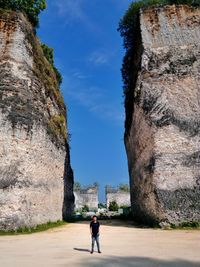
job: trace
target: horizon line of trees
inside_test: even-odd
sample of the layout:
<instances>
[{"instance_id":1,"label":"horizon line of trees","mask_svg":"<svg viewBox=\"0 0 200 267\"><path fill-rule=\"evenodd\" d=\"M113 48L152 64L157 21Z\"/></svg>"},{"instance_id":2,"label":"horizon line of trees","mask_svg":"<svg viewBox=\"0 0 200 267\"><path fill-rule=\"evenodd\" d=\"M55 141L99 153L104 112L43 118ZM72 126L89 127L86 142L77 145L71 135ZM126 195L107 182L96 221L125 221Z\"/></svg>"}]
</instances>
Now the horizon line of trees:
<instances>
[{"instance_id":1,"label":"horizon line of trees","mask_svg":"<svg viewBox=\"0 0 200 267\"><path fill-rule=\"evenodd\" d=\"M108 209L110 211L116 212L120 209L126 209L130 207L126 205L118 205L118 204L115 200L110 202L108 208L107 205L104 203L99 203L98 205L98 209ZM90 209L88 205L86 204L81 208L76 211L80 210L78 211L81 212L88 212L92 211L95 212L98 210L96 209Z\"/></svg>"},{"instance_id":2,"label":"horizon line of trees","mask_svg":"<svg viewBox=\"0 0 200 267\"><path fill-rule=\"evenodd\" d=\"M97 182L92 183L94 184L90 184L86 186L81 185L81 183L77 181L75 182L74 183L74 191L77 191L83 189L92 188L96 187L94 188L99 188L99 183Z\"/></svg>"},{"instance_id":3,"label":"horizon line of trees","mask_svg":"<svg viewBox=\"0 0 200 267\"><path fill-rule=\"evenodd\" d=\"M88 188L92 188L96 187L99 188L99 183L97 182L92 183L94 184L90 184L86 186L81 185L81 183L77 181L75 182L74 183L74 191L78 191L79 190ZM130 187L129 185L124 183L120 183L117 187L113 187L109 185L107 185L105 186L106 190L109 189L107 190L111 189L114 189L126 192L130 192Z\"/></svg>"}]
</instances>

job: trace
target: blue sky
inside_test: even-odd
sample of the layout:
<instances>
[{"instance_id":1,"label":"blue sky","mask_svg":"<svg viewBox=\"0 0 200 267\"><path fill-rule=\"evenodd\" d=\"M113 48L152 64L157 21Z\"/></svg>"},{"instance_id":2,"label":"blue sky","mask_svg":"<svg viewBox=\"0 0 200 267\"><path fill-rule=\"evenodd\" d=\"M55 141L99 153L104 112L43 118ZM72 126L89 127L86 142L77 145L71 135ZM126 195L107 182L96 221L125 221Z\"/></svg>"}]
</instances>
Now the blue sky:
<instances>
[{"instance_id":1,"label":"blue sky","mask_svg":"<svg viewBox=\"0 0 200 267\"><path fill-rule=\"evenodd\" d=\"M117 30L119 20L127 9L131 1L123 0L47 0L47 9L40 16L40 27L38 30L38 35L43 42L54 48L55 58L55 64L62 74L63 78L62 91L68 111L68 126L71 137L71 163L74 170L75 180L84 185L91 184L97 181L100 185L100 200L104 201L104 188L107 184L115 186L121 183L128 183L128 168L123 139L124 127L124 114L121 73L120 71L124 50L123 52L122 40Z\"/></svg>"}]
</instances>

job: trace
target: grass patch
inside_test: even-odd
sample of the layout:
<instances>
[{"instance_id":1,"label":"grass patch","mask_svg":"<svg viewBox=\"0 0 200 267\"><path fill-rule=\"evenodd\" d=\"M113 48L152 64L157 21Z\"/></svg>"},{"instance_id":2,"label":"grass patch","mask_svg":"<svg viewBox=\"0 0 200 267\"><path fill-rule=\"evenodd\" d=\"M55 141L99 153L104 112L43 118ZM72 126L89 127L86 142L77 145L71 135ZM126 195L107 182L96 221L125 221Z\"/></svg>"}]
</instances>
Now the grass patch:
<instances>
[{"instance_id":1,"label":"grass patch","mask_svg":"<svg viewBox=\"0 0 200 267\"><path fill-rule=\"evenodd\" d=\"M43 51L44 55L49 62L53 68L54 72L55 72L57 81L59 85L60 86L62 82L62 76L61 74L55 66L54 59L54 49L45 44L41 44L41 47Z\"/></svg>"},{"instance_id":2,"label":"grass patch","mask_svg":"<svg viewBox=\"0 0 200 267\"><path fill-rule=\"evenodd\" d=\"M178 225L172 224L170 225L170 229L200 229L200 222L183 222Z\"/></svg>"},{"instance_id":3,"label":"grass patch","mask_svg":"<svg viewBox=\"0 0 200 267\"><path fill-rule=\"evenodd\" d=\"M59 227L67 224L67 222L62 221L59 221L55 222L49 222L45 224L41 224L34 227L28 228L30 227L24 227L14 230L7 230L9 231L4 230L0 230L0 236L11 235L31 234L34 233L45 231L49 229Z\"/></svg>"},{"instance_id":4,"label":"grass patch","mask_svg":"<svg viewBox=\"0 0 200 267\"><path fill-rule=\"evenodd\" d=\"M62 142L62 139L67 140L66 122L65 116L61 114L61 115L52 116L49 121L48 124L48 128L51 133L55 136L56 136L57 140L61 140Z\"/></svg>"}]
</instances>

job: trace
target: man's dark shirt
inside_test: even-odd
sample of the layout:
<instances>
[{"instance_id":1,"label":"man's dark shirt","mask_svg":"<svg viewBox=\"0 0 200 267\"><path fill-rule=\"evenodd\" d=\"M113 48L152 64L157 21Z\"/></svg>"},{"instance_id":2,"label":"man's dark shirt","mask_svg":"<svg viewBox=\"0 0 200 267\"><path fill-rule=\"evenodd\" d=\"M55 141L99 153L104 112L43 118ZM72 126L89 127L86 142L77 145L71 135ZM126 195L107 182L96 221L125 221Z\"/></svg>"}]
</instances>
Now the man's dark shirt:
<instances>
[{"instance_id":1,"label":"man's dark shirt","mask_svg":"<svg viewBox=\"0 0 200 267\"><path fill-rule=\"evenodd\" d=\"M97 221L96 223L92 221L90 224L90 228L92 228L92 234L93 236L97 236L97 235L99 231L100 223Z\"/></svg>"}]
</instances>

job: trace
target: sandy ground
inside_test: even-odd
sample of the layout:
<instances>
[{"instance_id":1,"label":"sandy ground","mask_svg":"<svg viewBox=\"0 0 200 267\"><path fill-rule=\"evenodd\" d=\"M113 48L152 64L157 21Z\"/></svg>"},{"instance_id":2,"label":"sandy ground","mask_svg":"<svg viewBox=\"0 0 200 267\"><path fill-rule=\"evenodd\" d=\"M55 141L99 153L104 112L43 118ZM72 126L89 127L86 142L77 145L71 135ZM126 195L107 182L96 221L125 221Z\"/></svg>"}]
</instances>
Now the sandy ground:
<instances>
[{"instance_id":1,"label":"sandy ground","mask_svg":"<svg viewBox=\"0 0 200 267\"><path fill-rule=\"evenodd\" d=\"M90 239L88 222L65 225L59 228L49 230L45 232L28 235L12 236L0 236L0 267L70 267L85 266L90 267L94 266L98 267L102 266L115 267L119 266L124 267L157 267L161 266L166 267L200 267L200 231L194 230L170 230L140 229L112 223L101 226L101 246L102 254L95 253L91 255L89 252L90 246Z\"/></svg>"}]
</instances>

